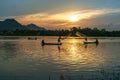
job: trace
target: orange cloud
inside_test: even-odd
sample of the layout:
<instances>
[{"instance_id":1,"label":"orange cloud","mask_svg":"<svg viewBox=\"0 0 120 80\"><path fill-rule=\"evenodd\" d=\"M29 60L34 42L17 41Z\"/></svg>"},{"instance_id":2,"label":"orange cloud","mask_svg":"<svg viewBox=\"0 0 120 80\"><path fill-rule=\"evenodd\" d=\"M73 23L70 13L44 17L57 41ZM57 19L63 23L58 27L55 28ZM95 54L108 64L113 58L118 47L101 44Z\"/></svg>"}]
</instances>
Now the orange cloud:
<instances>
[{"instance_id":1,"label":"orange cloud","mask_svg":"<svg viewBox=\"0 0 120 80\"><path fill-rule=\"evenodd\" d=\"M66 12L56 13L39 13L35 14L23 15L15 18L17 19L17 20L24 24L32 23L36 24L40 26L49 27L47 28L52 27L56 28L60 27L65 28L76 26L79 26L81 21L84 20L90 19L100 15L108 14L111 13L120 12L120 10L116 9L117 10L111 10L113 9L109 10L104 9L102 10L89 10L73 11ZM71 22L70 20L72 16L76 16L78 20L78 22ZM84 24L83 22L82 24Z\"/></svg>"}]
</instances>

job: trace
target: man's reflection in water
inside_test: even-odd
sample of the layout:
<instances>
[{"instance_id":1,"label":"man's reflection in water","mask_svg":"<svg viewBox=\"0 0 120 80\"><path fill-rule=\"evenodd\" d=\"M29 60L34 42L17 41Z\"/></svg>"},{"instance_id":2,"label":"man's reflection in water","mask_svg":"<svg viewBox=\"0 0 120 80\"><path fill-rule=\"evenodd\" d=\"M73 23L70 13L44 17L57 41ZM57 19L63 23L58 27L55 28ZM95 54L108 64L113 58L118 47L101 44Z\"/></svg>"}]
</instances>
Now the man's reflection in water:
<instances>
[{"instance_id":1,"label":"man's reflection in water","mask_svg":"<svg viewBox=\"0 0 120 80\"><path fill-rule=\"evenodd\" d=\"M87 50L88 44L85 44L84 48L85 47Z\"/></svg>"},{"instance_id":2,"label":"man's reflection in water","mask_svg":"<svg viewBox=\"0 0 120 80\"><path fill-rule=\"evenodd\" d=\"M87 50L88 46L89 45L96 45L97 48L99 44L84 44L84 46Z\"/></svg>"},{"instance_id":3,"label":"man's reflection in water","mask_svg":"<svg viewBox=\"0 0 120 80\"><path fill-rule=\"evenodd\" d=\"M58 44L58 50L60 53L61 50L60 46Z\"/></svg>"},{"instance_id":4,"label":"man's reflection in water","mask_svg":"<svg viewBox=\"0 0 120 80\"><path fill-rule=\"evenodd\" d=\"M98 45L100 44L96 44L96 48Z\"/></svg>"}]
</instances>

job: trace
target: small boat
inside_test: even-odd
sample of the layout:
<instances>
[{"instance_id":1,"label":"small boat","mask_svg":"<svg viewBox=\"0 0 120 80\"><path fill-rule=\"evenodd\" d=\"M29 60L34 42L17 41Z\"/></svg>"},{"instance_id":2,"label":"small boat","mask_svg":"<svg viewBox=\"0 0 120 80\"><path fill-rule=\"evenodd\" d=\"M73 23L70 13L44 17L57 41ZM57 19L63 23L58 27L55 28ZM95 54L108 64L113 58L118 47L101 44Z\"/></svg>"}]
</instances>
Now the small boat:
<instances>
[{"instance_id":1,"label":"small boat","mask_svg":"<svg viewBox=\"0 0 120 80\"><path fill-rule=\"evenodd\" d=\"M44 45L62 45L62 43L44 43Z\"/></svg>"},{"instance_id":2,"label":"small boat","mask_svg":"<svg viewBox=\"0 0 120 80\"><path fill-rule=\"evenodd\" d=\"M96 44L100 43L95 41L93 42L82 42L85 44Z\"/></svg>"},{"instance_id":3,"label":"small boat","mask_svg":"<svg viewBox=\"0 0 120 80\"><path fill-rule=\"evenodd\" d=\"M47 45L62 45L62 43L41 43L42 46Z\"/></svg>"},{"instance_id":4,"label":"small boat","mask_svg":"<svg viewBox=\"0 0 120 80\"><path fill-rule=\"evenodd\" d=\"M35 37L28 37L28 40L37 40L37 37L33 38Z\"/></svg>"}]
</instances>

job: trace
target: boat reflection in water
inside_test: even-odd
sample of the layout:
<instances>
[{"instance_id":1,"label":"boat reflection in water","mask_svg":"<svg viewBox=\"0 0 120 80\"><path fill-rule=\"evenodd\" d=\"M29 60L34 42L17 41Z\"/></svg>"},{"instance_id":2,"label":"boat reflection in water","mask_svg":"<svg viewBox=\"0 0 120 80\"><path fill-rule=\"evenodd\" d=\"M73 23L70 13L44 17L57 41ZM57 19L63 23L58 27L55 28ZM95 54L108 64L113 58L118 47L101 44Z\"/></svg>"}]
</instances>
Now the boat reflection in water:
<instances>
[{"instance_id":1,"label":"boat reflection in water","mask_svg":"<svg viewBox=\"0 0 120 80\"><path fill-rule=\"evenodd\" d=\"M1 80L4 78L5 78L4 80L9 80L13 80L15 76L15 78L21 80L48 80L49 76L50 76L51 79L51 76L58 80L58 79L54 77L58 77L61 75L80 76L78 75L82 73L80 72L87 72L95 71L100 70L113 69L113 66L119 66L120 60L120 53L119 55L120 50L119 42L113 42L108 39L106 40L101 40L101 42L96 48L96 45L95 44L91 44L87 45L87 49L83 43L83 39L81 39L69 38L61 41L62 43L62 45L50 45L42 46L41 48L40 41L43 39L40 37L39 36L37 40L32 40L20 39L20 38L16 40L0 40L0 76L3 76ZM45 41L48 42L52 43L57 42L57 37L45 37ZM119 39L115 41L120 41ZM88 73L88 77L90 74ZM6 78L6 77L9 78L7 79ZM115 46L117 47L112 47ZM77 79L72 79L75 80Z\"/></svg>"},{"instance_id":2,"label":"boat reflection in water","mask_svg":"<svg viewBox=\"0 0 120 80\"><path fill-rule=\"evenodd\" d=\"M87 48L87 50L82 43L82 41L75 39L70 39L65 41L69 42L65 44L63 42L64 46L62 46L62 47L63 52L62 50L61 55L62 60L64 57L64 61L59 63L64 66L61 67L63 68L62 71L65 67L65 69L67 68L67 70L69 70L78 71L82 70L80 71L86 70L84 71L89 70L93 70L95 67L100 68L104 63L105 59L103 58L104 56L100 54L96 53L97 47L96 49L96 45L88 45ZM65 70L63 70L65 71L67 71Z\"/></svg>"},{"instance_id":3,"label":"boat reflection in water","mask_svg":"<svg viewBox=\"0 0 120 80\"><path fill-rule=\"evenodd\" d=\"M99 69L100 65L103 65L105 60L104 61L103 55L99 54L96 53L96 45L89 45L88 44L87 49L83 46L86 46L82 43L83 41L79 39L69 38L71 39L67 39L63 41L61 46L54 46L56 45L52 46L44 46L44 51L45 55L46 53L50 55L51 55L51 59L56 63L57 67L58 70L54 72L60 72L62 73L65 72L63 73L67 72L65 73L71 72L75 74L78 71L89 70L93 70L95 67ZM56 52L55 48L56 48L58 47L58 52ZM59 54L57 53L60 52ZM49 51L51 52L48 52Z\"/></svg>"}]
</instances>

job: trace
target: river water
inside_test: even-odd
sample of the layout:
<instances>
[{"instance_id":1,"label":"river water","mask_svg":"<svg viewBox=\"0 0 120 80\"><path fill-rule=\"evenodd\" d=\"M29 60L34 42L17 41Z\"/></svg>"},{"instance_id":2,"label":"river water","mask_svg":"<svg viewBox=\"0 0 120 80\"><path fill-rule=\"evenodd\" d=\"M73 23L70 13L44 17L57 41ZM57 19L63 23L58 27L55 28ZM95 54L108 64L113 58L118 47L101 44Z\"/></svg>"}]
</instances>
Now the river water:
<instances>
[{"instance_id":1,"label":"river water","mask_svg":"<svg viewBox=\"0 0 120 80\"><path fill-rule=\"evenodd\" d=\"M99 71L104 70L114 71L117 67L117 69L120 68L120 39L119 37L115 38L111 37L110 38L104 37L102 37L98 39L100 43L98 45L94 44L89 44L87 45L83 44L84 39L76 38L77 37L72 37L62 40L62 45L49 45L41 46L41 40L44 39L46 43L47 42L57 42L57 37L38 37L37 35L37 40L30 40L26 39L29 37L0 37L0 80L50 80L49 78L53 79L54 80L58 80L58 78L60 75L78 76L83 73L86 72L88 73L86 73L88 76L92 73L90 72L95 72ZM87 39L90 41L94 41L96 39L92 38ZM78 79L73 79L76 80Z\"/></svg>"}]
</instances>

